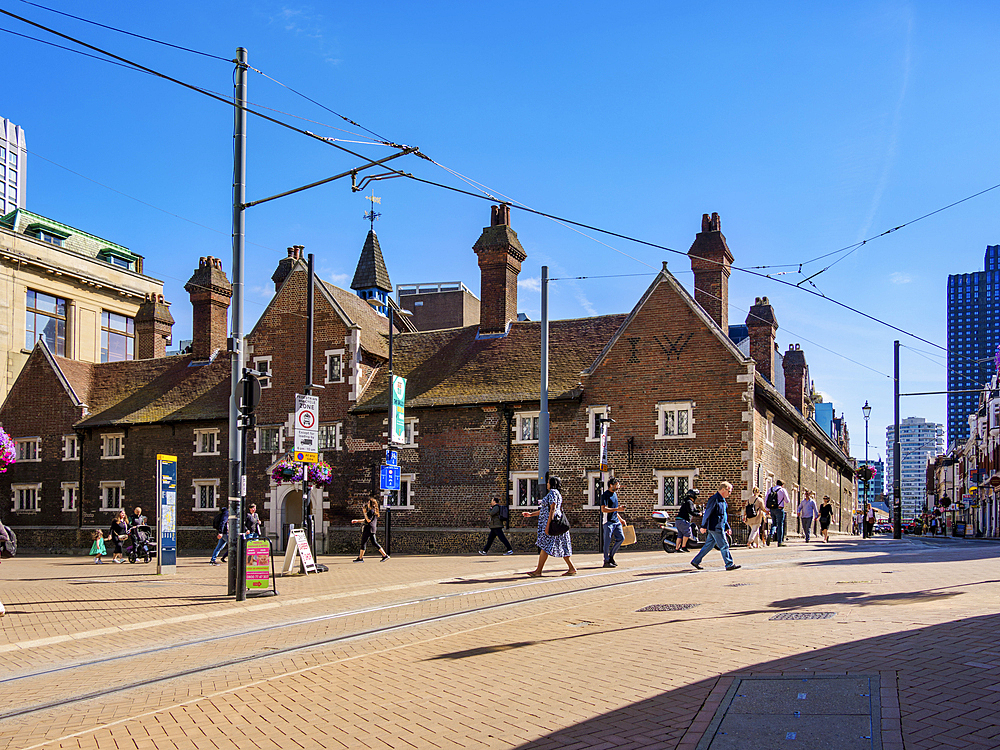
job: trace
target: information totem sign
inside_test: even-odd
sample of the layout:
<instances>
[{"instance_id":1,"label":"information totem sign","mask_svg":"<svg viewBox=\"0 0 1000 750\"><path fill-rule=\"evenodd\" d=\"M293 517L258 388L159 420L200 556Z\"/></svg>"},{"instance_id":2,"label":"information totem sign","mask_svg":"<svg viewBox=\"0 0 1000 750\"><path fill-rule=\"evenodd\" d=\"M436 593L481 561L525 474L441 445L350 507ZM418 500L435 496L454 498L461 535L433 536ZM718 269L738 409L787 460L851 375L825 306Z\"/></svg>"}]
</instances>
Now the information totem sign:
<instances>
[{"instance_id":1,"label":"information totem sign","mask_svg":"<svg viewBox=\"0 0 1000 750\"><path fill-rule=\"evenodd\" d=\"M176 574L177 543L176 524L177 468L177 456L157 454L157 486L159 490L159 498L157 522L157 574Z\"/></svg>"},{"instance_id":2,"label":"information totem sign","mask_svg":"<svg viewBox=\"0 0 1000 750\"><path fill-rule=\"evenodd\" d=\"M406 444L404 408L406 379L398 376L393 376L392 381L392 396L391 421L389 433L390 439L390 443L402 444Z\"/></svg>"}]
</instances>

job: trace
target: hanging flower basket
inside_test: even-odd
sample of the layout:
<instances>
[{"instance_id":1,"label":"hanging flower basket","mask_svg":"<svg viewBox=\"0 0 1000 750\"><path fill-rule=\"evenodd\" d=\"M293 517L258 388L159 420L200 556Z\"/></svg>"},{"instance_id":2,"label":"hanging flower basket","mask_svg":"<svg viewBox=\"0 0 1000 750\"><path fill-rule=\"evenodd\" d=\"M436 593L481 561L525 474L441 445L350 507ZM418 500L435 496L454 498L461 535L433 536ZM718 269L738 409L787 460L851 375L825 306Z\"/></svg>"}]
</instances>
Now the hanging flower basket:
<instances>
[{"instance_id":1,"label":"hanging flower basket","mask_svg":"<svg viewBox=\"0 0 1000 750\"><path fill-rule=\"evenodd\" d=\"M309 473L309 478L311 483L317 486L327 487L332 483L333 477L332 467L327 462L320 462L310 466Z\"/></svg>"},{"instance_id":2,"label":"hanging flower basket","mask_svg":"<svg viewBox=\"0 0 1000 750\"><path fill-rule=\"evenodd\" d=\"M859 481L871 481L875 478L877 471L875 467L871 466L861 466L856 471L856 476Z\"/></svg>"},{"instance_id":3,"label":"hanging flower basket","mask_svg":"<svg viewBox=\"0 0 1000 750\"><path fill-rule=\"evenodd\" d=\"M16 450L14 442L10 436L0 427L0 473L5 472L10 465L16 462Z\"/></svg>"},{"instance_id":4,"label":"hanging flower basket","mask_svg":"<svg viewBox=\"0 0 1000 750\"><path fill-rule=\"evenodd\" d=\"M272 479L277 483L302 481L303 474L301 465L286 458L278 462L274 467L271 473Z\"/></svg>"}]
</instances>

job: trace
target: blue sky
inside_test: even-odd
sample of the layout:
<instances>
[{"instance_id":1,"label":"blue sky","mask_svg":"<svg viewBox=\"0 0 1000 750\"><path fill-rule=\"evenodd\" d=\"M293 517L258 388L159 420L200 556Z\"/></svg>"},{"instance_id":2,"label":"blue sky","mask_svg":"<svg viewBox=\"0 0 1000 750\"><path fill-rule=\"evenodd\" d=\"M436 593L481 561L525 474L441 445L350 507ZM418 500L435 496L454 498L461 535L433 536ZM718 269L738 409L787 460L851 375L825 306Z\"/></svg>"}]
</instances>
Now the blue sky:
<instances>
[{"instance_id":1,"label":"blue sky","mask_svg":"<svg viewBox=\"0 0 1000 750\"><path fill-rule=\"evenodd\" d=\"M842 255L797 265L859 242L999 183L997 128L1000 100L994 62L1000 5L986 2L705 3L625 2L400 3L175 2L168 4L46 1L48 7L231 60L238 45L249 49L249 99L269 114L324 136L370 142L371 134L294 94L276 80L394 142L412 145L448 169L532 208L686 252L705 213L718 212L736 265L796 284ZM202 255L215 255L230 272L232 109L161 79L1 32L6 74L0 114L25 128L29 147L27 208L121 244L145 256L146 272L163 280L175 320L175 339L190 337L191 317L184 285ZM742 321L756 296L769 296L779 321L778 345L802 344L816 387L848 417L855 454L864 455L862 403L871 402L870 455L884 454L884 429L892 420L892 341L902 338L902 392L944 390L943 352L790 286L734 270L730 283L730 320ZM946 275L981 270L985 246L1000 243L1000 188L872 241L803 285L942 346L945 342ZM577 317L629 310L663 262L690 288L693 279L685 257L513 211L512 224L528 254L521 273L520 309L535 319L539 312L537 281L543 264L553 277L591 277L552 283L552 317ZM480 273L471 247L489 220L489 202L404 179L376 182L382 216L376 227L393 283L461 280L478 293ZM324 278L348 287L366 234L369 202L341 181L247 211L247 330L273 290L269 277L290 244L306 245ZM359 161L312 139L251 117L248 136L248 199L256 199L351 169ZM17 0L3 0L0 7L195 85L231 96L233 65L98 28ZM443 167L407 156L392 163L420 177L472 190ZM945 422L945 398L904 398L901 413ZM7 17L0 17L0 28L68 44ZM371 159L392 153L385 145L348 144Z\"/></svg>"}]
</instances>

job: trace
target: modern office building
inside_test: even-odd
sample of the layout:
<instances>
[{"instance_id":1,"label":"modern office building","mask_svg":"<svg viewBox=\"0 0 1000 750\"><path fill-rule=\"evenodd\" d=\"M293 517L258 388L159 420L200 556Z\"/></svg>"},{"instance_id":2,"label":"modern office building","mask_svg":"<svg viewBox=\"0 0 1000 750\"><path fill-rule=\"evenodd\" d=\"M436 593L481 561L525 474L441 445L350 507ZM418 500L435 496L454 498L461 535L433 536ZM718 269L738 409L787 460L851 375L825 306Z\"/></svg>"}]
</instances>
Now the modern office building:
<instances>
[{"instance_id":1,"label":"modern office building","mask_svg":"<svg viewBox=\"0 0 1000 750\"><path fill-rule=\"evenodd\" d=\"M947 292L948 390L947 436L949 447L953 448L969 437L968 415L976 411L981 389L995 370L994 360L1000 340L1000 244L986 247L983 271L964 274L949 275Z\"/></svg>"},{"instance_id":2,"label":"modern office building","mask_svg":"<svg viewBox=\"0 0 1000 750\"><path fill-rule=\"evenodd\" d=\"M943 425L927 422L924 418L909 417L900 422L901 504L903 522L908 521L924 512L926 493L926 476L927 464L944 451L943 435L944 431ZM894 471L893 460L893 444L895 437L894 425L886 428L886 472L885 488L887 496L892 496Z\"/></svg>"},{"instance_id":3,"label":"modern office building","mask_svg":"<svg viewBox=\"0 0 1000 750\"><path fill-rule=\"evenodd\" d=\"M25 207L27 153L24 129L0 116L0 217L16 209Z\"/></svg>"}]
</instances>

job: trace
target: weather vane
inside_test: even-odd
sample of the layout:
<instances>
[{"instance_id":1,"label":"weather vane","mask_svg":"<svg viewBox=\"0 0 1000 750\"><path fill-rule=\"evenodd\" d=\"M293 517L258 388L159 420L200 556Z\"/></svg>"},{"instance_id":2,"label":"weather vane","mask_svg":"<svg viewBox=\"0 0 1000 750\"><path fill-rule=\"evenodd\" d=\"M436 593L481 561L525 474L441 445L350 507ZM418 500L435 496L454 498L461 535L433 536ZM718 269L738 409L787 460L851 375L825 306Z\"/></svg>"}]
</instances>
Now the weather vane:
<instances>
[{"instance_id":1,"label":"weather vane","mask_svg":"<svg viewBox=\"0 0 1000 750\"><path fill-rule=\"evenodd\" d=\"M370 220L371 224L371 231L374 232L374 221L378 219L381 215L381 213L374 210L376 202L380 205L381 201L381 197L376 197L373 190L372 196L366 196L372 203L372 211L364 213L364 218Z\"/></svg>"}]
</instances>

